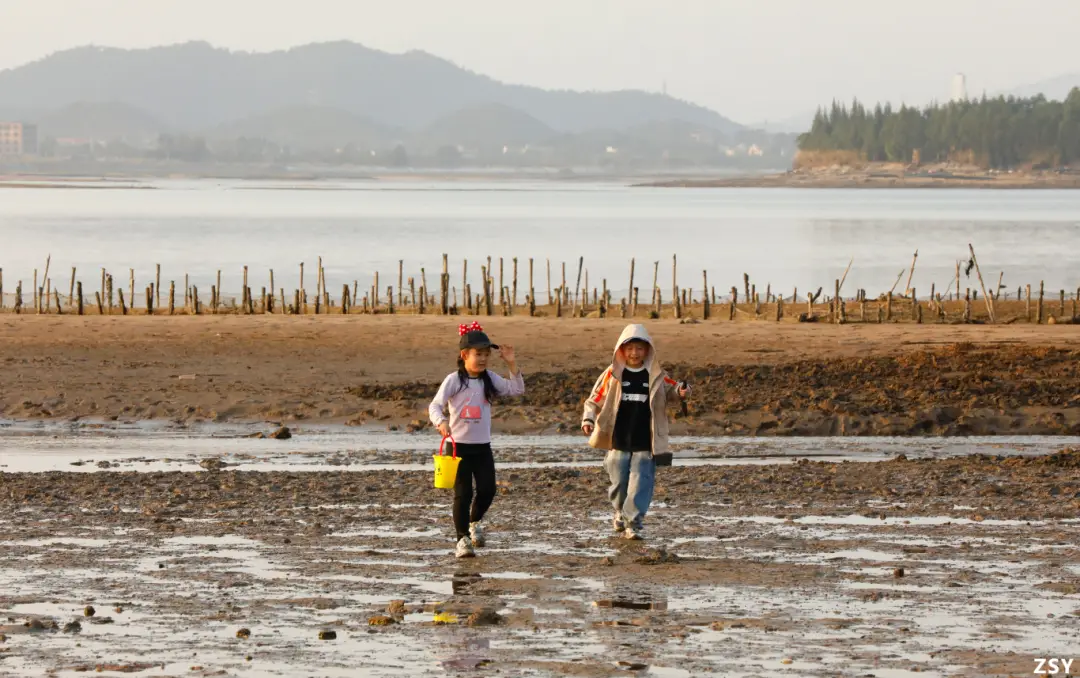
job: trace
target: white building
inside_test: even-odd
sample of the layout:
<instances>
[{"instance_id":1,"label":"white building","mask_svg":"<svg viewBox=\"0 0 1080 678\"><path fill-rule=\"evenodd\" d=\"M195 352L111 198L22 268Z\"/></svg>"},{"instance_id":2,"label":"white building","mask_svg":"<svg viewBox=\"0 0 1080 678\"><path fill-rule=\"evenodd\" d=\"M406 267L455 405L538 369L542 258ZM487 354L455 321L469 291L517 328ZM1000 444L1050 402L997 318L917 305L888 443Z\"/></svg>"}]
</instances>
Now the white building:
<instances>
[{"instance_id":1,"label":"white building","mask_svg":"<svg viewBox=\"0 0 1080 678\"><path fill-rule=\"evenodd\" d=\"M968 97L966 87L966 76L962 73L956 73L953 78L952 84L951 101L954 102L966 101Z\"/></svg>"}]
</instances>

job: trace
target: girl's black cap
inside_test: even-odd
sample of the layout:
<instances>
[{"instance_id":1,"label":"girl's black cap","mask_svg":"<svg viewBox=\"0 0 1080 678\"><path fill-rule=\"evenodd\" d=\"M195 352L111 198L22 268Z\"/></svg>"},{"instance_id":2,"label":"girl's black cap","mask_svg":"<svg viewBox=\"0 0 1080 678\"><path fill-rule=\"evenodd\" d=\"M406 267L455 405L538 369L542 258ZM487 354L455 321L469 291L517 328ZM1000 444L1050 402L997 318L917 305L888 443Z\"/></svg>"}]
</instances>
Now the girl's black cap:
<instances>
[{"instance_id":1,"label":"girl's black cap","mask_svg":"<svg viewBox=\"0 0 1080 678\"><path fill-rule=\"evenodd\" d=\"M484 348L499 349L498 345L492 343L487 335L482 331L471 331L461 335L459 343L459 349L464 350L473 348L477 349Z\"/></svg>"}]
</instances>

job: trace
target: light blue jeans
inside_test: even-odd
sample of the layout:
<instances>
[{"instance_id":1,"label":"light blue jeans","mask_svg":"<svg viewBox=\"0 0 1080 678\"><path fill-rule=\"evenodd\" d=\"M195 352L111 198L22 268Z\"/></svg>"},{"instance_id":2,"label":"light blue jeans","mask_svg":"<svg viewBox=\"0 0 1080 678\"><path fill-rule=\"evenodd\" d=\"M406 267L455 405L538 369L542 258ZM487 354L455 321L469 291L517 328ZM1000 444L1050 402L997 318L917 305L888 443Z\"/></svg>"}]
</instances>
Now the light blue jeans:
<instances>
[{"instance_id":1,"label":"light blue jeans","mask_svg":"<svg viewBox=\"0 0 1080 678\"><path fill-rule=\"evenodd\" d=\"M604 464L611 481L608 494L613 506L616 517L621 516L628 525L640 529L653 497L655 482L655 462L650 452L629 452L614 450L608 450Z\"/></svg>"}]
</instances>

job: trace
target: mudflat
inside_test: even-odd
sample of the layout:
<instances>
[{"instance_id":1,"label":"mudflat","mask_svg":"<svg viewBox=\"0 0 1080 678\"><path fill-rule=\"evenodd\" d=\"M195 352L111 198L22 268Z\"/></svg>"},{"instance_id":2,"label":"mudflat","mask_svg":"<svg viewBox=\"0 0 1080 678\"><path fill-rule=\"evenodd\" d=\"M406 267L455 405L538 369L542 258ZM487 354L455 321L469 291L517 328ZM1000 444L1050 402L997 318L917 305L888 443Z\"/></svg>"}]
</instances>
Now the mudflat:
<instances>
[{"instance_id":1,"label":"mudflat","mask_svg":"<svg viewBox=\"0 0 1080 678\"><path fill-rule=\"evenodd\" d=\"M1076 511L1080 508L1080 458L1074 450L1037 458L979 456L951 459L667 468L661 470L644 542L630 542L612 533L605 497L607 478L601 468L503 469L498 494L488 518L488 544L475 559L453 559L448 492L431 489L431 472L380 470L321 472L106 472L0 473L0 509L5 517L0 553L0 675L41 676L88 671L109 675L232 676L418 676L470 670L534 676L705 675L1028 675L1037 657L1074 656L1080 610Z\"/></svg>"},{"instance_id":2,"label":"mudflat","mask_svg":"<svg viewBox=\"0 0 1080 678\"><path fill-rule=\"evenodd\" d=\"M416 316L232 316L128 317L0 315L0 417L30 419L204 422L295 422L424 428L428 399L455 365L458 317ZM685 416L673 406L673 432L736 435L1075 434L1080 432L1080 398L1074 390L1080 376L1080 337L1074 325L1009 325L733 322L713 320L688 325L668 319L647 322L662 362L673 375L695 386ZM577 429L582 399L608 362L624 319L480 317L493 339L516 347L529 392L524 399L495 403L496 432L553 432Z\"/></svg>"}]
</instances>

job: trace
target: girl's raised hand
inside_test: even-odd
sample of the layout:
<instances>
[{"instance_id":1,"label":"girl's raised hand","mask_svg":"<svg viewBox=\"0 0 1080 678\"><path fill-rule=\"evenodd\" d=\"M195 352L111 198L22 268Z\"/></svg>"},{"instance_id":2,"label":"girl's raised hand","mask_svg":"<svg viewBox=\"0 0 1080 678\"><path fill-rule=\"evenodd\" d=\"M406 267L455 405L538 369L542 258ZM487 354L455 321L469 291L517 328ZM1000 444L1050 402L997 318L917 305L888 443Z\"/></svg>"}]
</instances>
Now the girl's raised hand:
<instances>
[{"instance_id":1,"label":"girl's raised hand","mask_svg":"<svg viewBox=\"0 0 1080 678\"><path fill-rule=\"evenodd\" d=\"M515 351L513 346L502 344L499 349L499 353L502 359L508 364L513 364L515 361Z\"/></svg>"}]
</instances>

